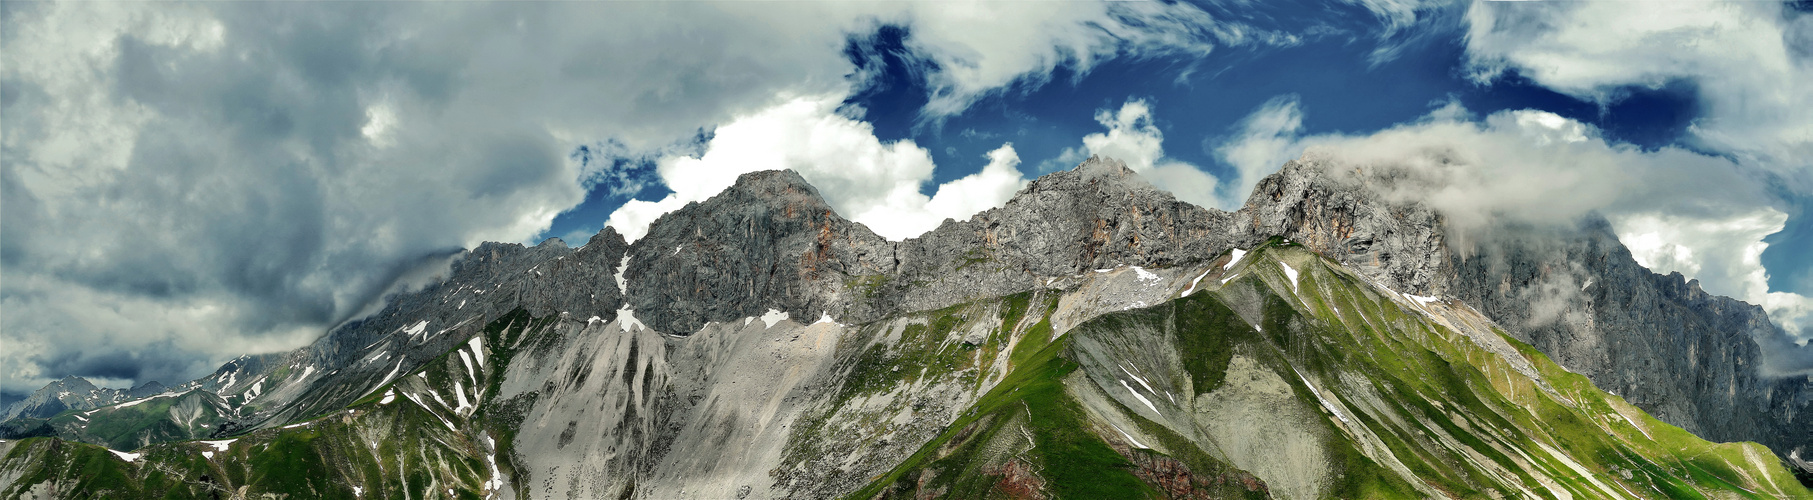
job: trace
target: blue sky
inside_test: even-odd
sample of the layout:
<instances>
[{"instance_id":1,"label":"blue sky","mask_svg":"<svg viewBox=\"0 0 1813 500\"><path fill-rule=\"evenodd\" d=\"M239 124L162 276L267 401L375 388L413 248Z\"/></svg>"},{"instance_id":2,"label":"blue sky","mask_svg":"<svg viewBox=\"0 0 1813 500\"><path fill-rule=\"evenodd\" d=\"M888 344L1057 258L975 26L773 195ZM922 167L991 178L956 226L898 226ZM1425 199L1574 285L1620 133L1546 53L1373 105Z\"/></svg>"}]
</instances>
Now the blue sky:
<instances>
[{"instance_id":1,"label":"blue sky","mask_svg":"<svg viewBox=\"0 0 1813 500\"><path fill-rule=\"evenodd\" d=\"M576 245L607 224L634 238L659 214L716 193L743 171L791 167L813 182L842 214L897 239L1002 203L1025 182L1094 154L1114 155L1184 201L1236 208L1253 181L1308 150L1345 161L1428 166L1432 153L1460 159L1440 206L1459 226L1495 219L1564 224L1594 212L1608 217L1639 260L1659 271L1681 271L1717 292L1759 304L1792 329L1813 315L1813 85L1813 31L1807 2L1666 2L1632 15L1629 3L1351 0L1328 2L966 2L242 3L2 3L0 11L9 63L0 69L0 307L0 394L18 394L65 375L87 376L107 385L184 381L240 354L296 348L356 314L437 256L486 241L536 242L557 235Z\"/></svg>"},{"instance_id":2,"label":"blue sky","mask_svg":"<svg viewBox=\"0 0 1813 500\"><path fill-rule=\"evenodd\" d=\"M1596 127L1607 140L1653 149L1666 146L1694 147L1681 141L1696 115L1695 89L1690 81L1672 81L1656 88L1636 84L1619 88L1620 97L1602 103L1561 94L1513 73L1484 84L1469 78L1457 5L1434 9L1414 41L1404 42L1394 58L1376 62L1370 57L1379 44L1362 36L1380 29L1369 11L1357 5L1335 4L1317 22L1342 22L1341 33L1316 36L1290 47L1234 47L1199 55L1113 60L1085 71L1061 66L1037 82L1025 82L983 98L959 115L933 118L922 115L929 91L922 75L926 63L902 42L912 36L909 26L885 25L849 38L846 54L854 68L877 73L843 103L863 110L860 115L883 141L911 140L928 150L939 167L922 189L929 197L938 185L977 172L984 163L977 160L1004 141L1011 141L1031 168L1022 170L1029 178L1073 165L1053 163L1082 137L1102 129L1092 116L1099 109L1118 107L1128 99L1142 99L1163 110L1154 120L1167 137L1186 139L1166 150L1167 155L1194 164L1217 176L1229 176L1232 167L1214 156L1214 147L1234 134L1239 121L1271 99L1286 95L1300 100L1303 134L1366 133L1415 120L1448 103L1457 102L1476 114L1523 109L1543 110ZM607 216L629 198L658 199L670 193L650 171L645 172L646 189L622 194L620 182L602 183L590 189L585 202L557 217L541 238L596 230ZM1790 258L1785 244L1769 253L1788 267L1810 264ZM648 162L639 158L617 158L625 162Z\"/></svg>"},{"instance_id":3,"label":"blue sky","mask_svg":"<svg viewBox=\"0 0 1813 500\"><path fill-rule=\"evenodd\" d=\"M926 149L939 167L920 190L930 197L939 185L977 172L985 162L978 160L1005 141L1013 142L1028 178L1073 165L1059 158L1082 137L1103 128L1094 118L1096 110L1116 108L1128 100L1143 100L1155 108L1153 119L1166 138L1165 156L1191 164L1219 178L1233 175L1233 167L1215 155L1215 147L1235 135L1241 120L1274 98L1295 98L1302 113L1301 134L1365 134L1416 120L1452 102L1479 116L1510 110L1541 110L1592 126L1605 141L1650 150L1667 147L1683 148L1714 157L1733 153L1694 142L1688 128L1704 113L1699 87L1692 75L1603 86L1599 96L1568 95L1512 70L1481 82L1467 53L1467 3L1418 5L1415 24L1392 31L1385 19L1362 3L1287 2L1234 8L1199 3L1205 11L1233 14L1259 28L1306 34L1293 44L1222 47L1209 53L1117 58L1088 68L1064 66L988 94L953 116L929 116L922 112L931 91L924 75L937 71L936 64L913 50L911 25L885 24L849 36L844 52L855 72L865 76L845 101L883 142L909 140ZM1813 295L1813 234L1803 213L1807 195L1778 185L1779 208L1790 216L1782 231L1771 235L1761 259L1770 270L1770 289ZM651 170L645 172L647 187L633 194L622 193L619 182L593 187L584 203L558 217L540 237L586 234L631 196L653 201L669 194ZM1377 56L1382 47L1391 48L1391 56ZM1224 193L1237 202L1245 193Z\"/></svg>"}]
</instances>

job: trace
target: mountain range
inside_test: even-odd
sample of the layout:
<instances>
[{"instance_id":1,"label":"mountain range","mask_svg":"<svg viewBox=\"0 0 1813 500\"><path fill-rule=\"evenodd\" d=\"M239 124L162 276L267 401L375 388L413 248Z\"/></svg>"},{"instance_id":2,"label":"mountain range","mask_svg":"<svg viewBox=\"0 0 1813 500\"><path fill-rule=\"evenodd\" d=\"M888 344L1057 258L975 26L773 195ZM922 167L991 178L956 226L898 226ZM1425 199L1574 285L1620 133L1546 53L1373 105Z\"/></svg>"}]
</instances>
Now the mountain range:
<instances>
[{"instance_id":1,"label":"mountain range","mask_svg":"<svg viewBox=\"0 0 1813 500\"><path fill-rule=\"evenodd\" d=\"M659 217L633 244L608 226L578 249L554 238L534 246L489 242L458 256L439 282L391 295L378 313L340 325L296 351L242 357L193 382L112 390L67 377L6 408L0 428L0 497L435 498L1138 498L1505 498L1813 498L1803 483L1813 476L1813 376L1771 373L1762 340L1783 336L1760 307L1706 293L1679 274L1657 275L1637 263L1602 218L1590 217L1562 227L1502 222L1462 229L1416 198L1386 195L1421 182L1416 173L1308 156L1259 181L1246 205L1231 213L1181 202L1113 159L1098 158L1032 181L1005 205L902 241L890 241L836 213L810 184L790 170L747 173L723 193Z\"/></svg>"}]
</instances>

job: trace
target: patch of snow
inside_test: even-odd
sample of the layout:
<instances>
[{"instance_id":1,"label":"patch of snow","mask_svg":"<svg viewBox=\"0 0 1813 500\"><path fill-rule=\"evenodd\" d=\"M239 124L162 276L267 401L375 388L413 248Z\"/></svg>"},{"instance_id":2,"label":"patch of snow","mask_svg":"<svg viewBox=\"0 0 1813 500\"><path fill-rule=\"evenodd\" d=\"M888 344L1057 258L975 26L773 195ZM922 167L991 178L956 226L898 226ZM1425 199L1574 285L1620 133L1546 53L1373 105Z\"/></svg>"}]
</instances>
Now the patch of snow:
<instances>
[{"instance_id":1,"label":"patch of snow","mask_svg":"<svg viewBox=\"0 0 1813 500\"><path fill-rule=\"evenodd\" d=\"M160 394L124 403L114 406L115 409L120 409L135 406L154 399L177 396L179 394L172 392L168 392Z\"/></svg>"},{"instance_id":2,"label":"patch of snow","mask_svg":"<svg viewBox=\"0 0 1813 500\"><path fill-rule=\"evenodd\" d=\"M472 406L464 393L462 385L457 381L454 381L455 387L455 392L458 405L454 410L456 413L463 412L466 408Z\"/></svg>"},{"instance_id":3,"label":"patch of snow","mask_svg":"<svg viewBox=\"0 0 1813 500\"><path fill-rule=\"evenodd\" d=\"M1120 365L1123 371L1134 378L1137 382L1149 392L1156 394L1159 392L1154 390L1144 379L1128 370L1124 365Z\"/></svg>"},{"instance_id":4,"label":"patch of snow","mask_svg":"<svg viewBox=\"0 0 1813 500\"><path fill-rule=\"evenodd\" d=\"M379 404L384 405L391 403L395 398L395 393L394 389L387 390Z\"/></svg>"},{"instance_id":5,"label":"patch of snow","mask_svg":"<svg viewBox=\"0 0 1813 500\"><path fill-rule=\"evenodd\" d=\"M1224 265L1223 270L1228 270L1241 260L1247 252L1241 249L1236 248L1231 251L1231 258L1228 263Z\"/></svg>"},{"instance_id":6,"label":"patch of snow","mask_svg":"<svg viewBox=\"0 0 1813 500\"><path fill-rule=\"evenodd\" d=\"M1589 287L1595 282L1590 278L1582 285L1581 290L1584 291Z\"/></svg>"},{"instance_id":7,"label":"patch of snow","mask_svg":"<svg viewBox=\"0 0 1813 500\"><path fill-rule=\"evenodd\" d=\"M297 380L306 380L315 370L312 365L305 367L303 374Z\"/></svg>"},{"instance_id":8,"label":"patch of snow","mask_svg":"<svg viewBox=\"0 0 1813 500\"><path fill-rule=\"evenodd\" d=\"M1139 281L1156 281L1161 278L1156 274L1148 271L1140 266L1132 266L1132 268L1135 272Z\"/></svg>"},{"instance_id":9,"label":"patch of snow","mask_svg":"<svg viewBox=\"0 0 1813 500\"><path fill-rule=\"evenodd\" d=\"M1336 408L1330 401L1323 397L1313 384L1311 384L1295 367L1291 367L1303 383L1319 401L1322 405L1338 418L1342 423L1350 423L1349 419Z\"/></svg>"},{"instance_id":10,"label":"patch of snow","mask_svg":"<svg viewBox=\"0 0 1813 500\"><path fill-rule=\"evenodd\" d=\"M1142 444L1116 425L1110 423L1110 426L1114 428L1118 432L1131 444L1135 447L1145 449L1152 449L1148 446Z\"/></svg>"},{"instance_id":11,"label":"patch of snow","mask_svg":"<svg viewBox=\"0 0 1813 500\"><path fill-rule=\"evenodd\" d=\"M674 252L670 255L677 255L681 250L683 246L684 245L677 245L674 250Z\"/></svg>"},{"instance_id":12,"label":"patch of snow","mask_svg":"<svg viewBox=\"0 0 1813 500\"><path fill-rule=\"evenodd\" d=\"M1131 394L1155 413L1159 413L1151 401L1141 395L1122 379L1117 379Z\"/></svg>"},{"instance_id":13,"label":"patch of snow","mask_svg":"<svg viewBox=\"0 0 1813 500\"><path fill-rule=\"evenodd\" d=\"M353 486L354 494L355 492L355 497L362 497L363 488L359 486Z\"/></svg>"},{"instance_id":14,"label":"patch of snow","mask_svg":"<svg viewBox=\"0 0 1813 500\"><path fill-rule=\"evenodd\" d=\"M1220 284L1225 286L1228 282L1238 277L1240 274L1236 273L1226 277L1222 279Z\"/></svg>"},{"instance_id":15,"label":"patch of snow","mask_svg":"<svg viewBox=\"0 0 1813 500\"><path fill-rule=\"evenodd\" d=\"M403 360L399 360L397 365L394 367L392 371L387 374L385 378L381 380L377 387L381 387L385 384L389 382L400 370Z\"/></svg>"},{"instance_id":16,"label":"patch of snow","mask_svg":"<svg viewBox=\"0 0 1813 500\"><path fill-rule=\"evenodd\" d=\"M1402 294L1406 297L1420 304L1425 305L1441 300L1439 298L1431 296L1422 296L1410 294Z\"/></svg>"},{"instance_id":17,"label":"patch of snow","mask_svg":"<svg viewBox=\"0 0 1813 500\"><path fill-rule=\"evenodd\" d=\"M752 317L745 317L743 321L743 326L747 326L756 318Z\"/></svg>"},{"instance_id":18,"label":"patch of snow","mask_svg":"<svg viewBox=\"0 0 1813 500\"><path fill-rule=\"evenodd\" d=\"M821 316L814 324L831 323L836 323L834 319L828 315L828 311L824 311Z\"/></svg>"},{"instance_id":19,"label":"patch of snow","mask_svg":"<svg viewBox=\"0 0 1813 500\"><path fill-rule=\"evenodd\" d=\"M204 451L200 453L206 458L209 459L213 458L214 452L210 451Z\"/></svg>"},{"instance_id":20,"label":"patch of snow","mask_svg":"<svg viewBox=\"0 0 1813 500\"><path fill-rule=\"evenodd\" d=\"M501 473L497 465L494 451L487 454L487 459L491 474L491 478L484 482L484 489L494 492L502 490L504 486L504 482L501 477ZM495 450L496 446L494 440L487 436L486 438L491 449Z\"/></svg>"},{"instance_id":21,"label":"patch of snow","mask_svg":"<svg viewBox=\"0 0 1813 500\"><path fill-rule=\"evenodd\" d=\"M468 300L462 299L461 303L456 307L456 311L458 309L463 309L464 305L466 305L467 301Z\"/></svg>"},{"instance_id":22,"label":"patch of snow","mask_svg":"<svg viewBox=\"0 0 1813 500\"><path fill-rule=\"evenodd\" d=\"M1114 270L1113 268L1109 268L1105 269L1096 269L1095 272L1098 273L1105 273L1110 272Z\"/></svg>"},{"instance_id":23,"label":"patch of snow","mask_svg":"<svg viewBox=\"0 0 1813 500\"><path fill-rule=\"evenodd\" d=\"M439 392L432 389L428 389L430 394L442 407L446 407L451 408L451 405L448 405L446 401L437 393Z\"/></svg>"},{"instance_id":24,"label":"patch of snow","mask_svg":"<svg viewBox=\"0 0 1813 500\"><path fill-rule=\"evenodd\" d=\"M479 368L484 368L485 356L483 348L483 340L482 336L474 336L469 340L468 345L473 351L474 360L477 364Z\"/></svg>"},{"instance_id":25,"label":"patch of snow","mask_svg":"<svg viewBox=\"0 0 1813 500\"><path fill-rule=\"evenodd\" d=\"M788 313L776 310L771 308L759 318L764 322L766 328L771 328L776 323L780 321L789 319Z\"/></svg>"},{"instance_id":26,"label":"patch of snow","mask_svg":"<svg viewBox=\"0 0 1813 500\"><path fill-rule=\"evenodd\" d=\"M470 378L476 385L477 383L475 370L474 370L469 356L466 351L462 349L457 351L463 364L467 370Z\"/></svg>"},{"instance_id":27,"label":"patch of snow","mask_svg":"<svg viewBox=\"0 0 1813 500\"><path fill-rule=\"evenodd\" d=\"M1209 270L1210 271L1205 271L1191 282L1190 286L1184 291L1180 293L1179 298L1186 297L1193 293L1202 279L1207 278L1205 277L1213 271Z\"/></svg>"},{"instance_id":28,"label":"patch of snow","mask_svg":"<svg viewBox=\"0 0 1813 500\"><path fill-rule=\"evenodd\" d=\"M288 425L281 427L281 429L291 429L306 426L313 422L302 422L300 423Z\"/></svg>"},{"instance_id":29,"label":"patch of snow","mask_svg":"<svg viewBox=\"0 0 1813 500\"><path fill-rule=\"evenodd\" d=\"M138 453L131 453L118 451L109 449L108 451L119 457L123 460L129 462L137 461L142 455Z\"/></svg>"},{"instance_id":30,"label":"patch of snow","mask_svg":"<svg viewBox=\"0 0 1813 500\"><path fill-rule=\"evenodd\" d=\"M597 316L591 316L587 321L588 325L592 323L597 322L603 321L601 317Z\"/></svg>"},{"instance_id":31,"label":"patch of snow","mask_svg":"<svg viewBox=\"0 0 1813 500\"><path fill-rule=\"evenodd\" d=\"M618 316L617 320L622 332L630 332L632 325L638 329L648 329L645 325L636 318L632 309L625 305L618 312Z\"/></svg>"},{"instance_id":32,"label":"patch of snow","mask_svg":"<svg viewBox=\"0 0 1813 500\"><path fill-rule=\"evenodd\" d=\"M457 432L457 428L449 421L428 407L412 394L405 393L405 396L410 400L415 403L425 411L435 416L451 431Z\"/></svg>"},{"instance_id":33,"label":"patch of snow","mask_svg":"<svg viewBox=\"0 0 1813 500\"><path fill-rule=\"evenodd\" d=\"M631 257L627 252L622 258L618 267L614 275L614 280L618 287L620 294L627 293L627 283L624 274Z\"/></svg>"},{"instance_id":34,"label":"patch of snow","mask_svg":"<svg viewBox=\"0 0 1813 500\"><path fill-rule=\"evenodd\" d=\"M1279 260L1279 264L1290 280L1293 288L1293 293L1298 293L1298 272L1293 268L1287 264Z\"/></svg>"},{"instance_id":35,"label":"patch of snow","mask_svg":"<svg viewBox=\"0 0 1813 500\"><path fill-rule=\"evenodd\" d=\"M404 329L403 332L412 337L422 334L425 330L428 323L428 320L422 320Z\"/></svg>"}]
</instances>

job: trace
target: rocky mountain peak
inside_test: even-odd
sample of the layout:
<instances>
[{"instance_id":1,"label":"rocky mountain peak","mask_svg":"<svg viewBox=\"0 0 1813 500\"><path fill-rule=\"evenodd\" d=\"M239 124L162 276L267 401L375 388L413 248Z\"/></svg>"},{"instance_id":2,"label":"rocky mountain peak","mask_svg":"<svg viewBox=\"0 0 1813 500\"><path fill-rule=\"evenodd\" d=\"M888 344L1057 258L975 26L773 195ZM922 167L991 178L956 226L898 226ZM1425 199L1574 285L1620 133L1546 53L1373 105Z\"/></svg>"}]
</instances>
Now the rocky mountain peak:
<instances>
[{"instance_id":1,"label":"rocky mountain peak","mask_svg":"<svg viewBox=\"0 0 1813 500\"><path fill-rule=\"evenodd\" d=\"M1092 192L1105 198L1156 197L1175 198L1171 194L1155 187L1121 161L1110 157L1092 156L1075 168L1046 175L1032 181L1021 192L1016 194L1015 199L1047 192Z\"/></svg>"},{"instance_id":2,"label":"rocky mountain peak","mask_svg":"<svg viewBox=\"0 0 1813 500\"><path fill-rule=\"evenodd\" d=\"M793 171L748 172L720 194L663 215L651 224L646 235L634 243L624 276L629 284L629 306L639 312L639 319L658 331L680 334L694 332L705 323L761 315L771 308L803 318L844 311L849 301L844 284L850 277L888 273L893 267L894 244L836 213L814 187Z\"/></svg>"},{"instance_id":3,"label":"rocky mountain peak","mask_svg":"<svg viewBox=\"0 0 1813 500\"><path fill-rule=\"evenodd\" d=\"M128 397L138 398L147 397L165 392L170 389L160 382L152 380L131 388L126 393Z\"/></svg>"},{"instance_id":4,"label":"rocky mountain peak","mask_svg":"<svg viewBox=\"0 0 1813 500\"><path fill-rule=\"evenodd\" d=\"M98 387L94 385L90 381L83 377L73 375L69 375L61 379L56 382L57 390L73 392L84 393L96 390Z\"/></svg>"}]
</instances>

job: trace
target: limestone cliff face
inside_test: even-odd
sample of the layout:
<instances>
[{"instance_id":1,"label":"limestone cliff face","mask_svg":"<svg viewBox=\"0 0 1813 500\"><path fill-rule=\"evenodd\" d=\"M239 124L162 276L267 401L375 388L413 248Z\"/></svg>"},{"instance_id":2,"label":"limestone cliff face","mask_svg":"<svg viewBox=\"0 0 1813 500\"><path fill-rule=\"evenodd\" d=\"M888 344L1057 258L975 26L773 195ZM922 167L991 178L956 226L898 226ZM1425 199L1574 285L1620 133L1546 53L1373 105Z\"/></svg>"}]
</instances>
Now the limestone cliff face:
<instances>
[{"instance_id":1,"label":"limestone cliff face","mask_svg":"<svg viewBox=\"0 0 1813 500\"><path fill-rule=\"evenodd\" d=\"M736 184L703 203L693 203L657 219L647 234L632 246L625 277L629 285L628 303L638 312L638 318L659 331L685 335L699 330L704 324L761 315L770 308L789 313L796 318L816 318L826 313L842 317L853 301L846 283L851 277L887 273L893 269L895 245L835 213L814 188L792 171L767 171L742 175Z\"/></svg>"},{"instance_id":2,"label":"limestone cliff face","mask_svg":"<svg viewBox=\"0 0 1813 500\"><path fill-rule=\"evenodd\" d=\"M1251 244L1250 238L1228 232L1231 214L1178 201L1170 193L1157 189L1115 159L1091 158L1072 170L1050 174L1032 182L1002 207L979 213L967 221L950 221L922 236L899 243L898 264L880 292L889 309L922 310L951 305L958 302L1025 291L1042 284L1042 280L1120 266L1173 267L1214 257L1236 243Z\"/></svg>"},{"instance_id":3,"label":"limestone cliff face","mask_svg":"<svg viewBox=\"0 0 1813 500\"><path fill-rule=\"evenodd\" d=\"M1590 377L1598 387L1622 396L1660 418L1714 441L1758 441L1785 455L1796 451L1806 457L1813 442L1813 416L1806 411L1813 388L1806 376L1769 377L1762 370L1763 356L1755 339L1784 335L1759 307L1726 297L1709 295L1680 274L1658 275L1638 265L1603 220L1590 220L1573 229L1507 229L1470 258L1456 260L1447 293L1474 306L1569 369Z\"/></svg>"},{"instance_id":4,"label":"limestone cliff face","mask_svg":"<svg viewBox=\"0 0 1813 500\"><path fill-rule=\"evenodd\" d=\"M1384 194L1397 173L1369 171L1309 158L1291 162L1259 183L1248 203L1234 217L1251 235L1281 234L1401 292L1461 299L1564 366L1668 422L1715 441L1758 441L1785 455L1813 456L1813 384L1807 376L1769 377L1759 370L1763 358L1755 339L1783 335L1759 307L1726 297L1709 295L1679 274L1659 275L1637 264L1603 219L1592 216L1570 227L1535 227L1503 221L1461 237L1451 232L1438 212L1417 201L1392 201Z\"/></svg>"},{"instance_id":5,"label":"limestone cliff face","mask_svg":"<svg viewBox=\"0 0 1813 500\"><path fill-rule=\"evenodd\" d=\"M1229 232L1233 215L1185 203L1146 182L1116 159L1092 158L1072 170L1050 174L1031 183L1002 207L985 211L963 222L951 220L919 237L893 243L835 213L809 184L792 171L747 173L722 194L660 217L633 246L628 269L629 303L649 326L679 335L697 331L707 322L723 322L776 310L802 320L828 314L842 322L866 322L903 311L925 310L1033 289L1044 279L1123 265L1170 267L1213 257L1236 243L1250 245L1265 238L1254 232Z\"/></svg>"},{"instance_id":6,"label":"limestone cliff face","mask_svg":"<svg viewBox=\"0 0 1813 500\"><path fill-rule=\"evenodd\" d=\"M211 377L183 386L214 392L233 404L234 419L221 427L222 436L253 428L269 428L342 407L445 354L518 307L538 318L563 318L593 332L592 317L626 332L645 324L649 340L742 330L772 309L803 326L826 316L841 324L855 325L1033 290L1072 287L1084 274L1124 266L1173 271L1208 267L1232 248L1253 249L1272 236L1282 236L1396 292L1459 299L1565 366L1665 420L1716 441L1756 440L1785 455L1813 456L1812 383L1803 377L1767 378L1757 371L1762 356L1752 336L1780 334L1758 307L1709 295L1678 275L1660 276L1638 266L1603 222L1590 220L1576 227L1544 228L1498 225L1459 244L1439 212L1418 202L1380 194L1395 180L1390 174L1337 166L1312 158L1291 162L1258 184L1245 207L1233 213L1190 205L1147 183L1117 160L1093 158L1075 168L1036 179L1004 205L903 241L889 241L838 214L797 174L785 171L747 173L722 194L662 216L632 245L608 227L577 250L554 238L535 246L488 243L455 257L444 281L392 296L378 313L337 328L309 347L224 367ZM1165 300L1133 301L1119 294L1097 294L1089 310L1116 310ZM1067 323L1074 314L1062 306L1052 321Z\"/></svg>"}]
</instances>

